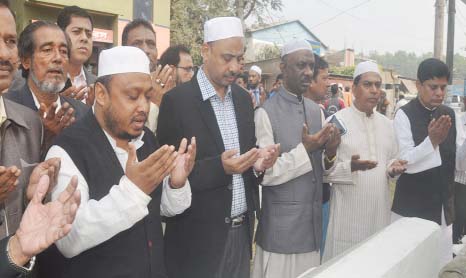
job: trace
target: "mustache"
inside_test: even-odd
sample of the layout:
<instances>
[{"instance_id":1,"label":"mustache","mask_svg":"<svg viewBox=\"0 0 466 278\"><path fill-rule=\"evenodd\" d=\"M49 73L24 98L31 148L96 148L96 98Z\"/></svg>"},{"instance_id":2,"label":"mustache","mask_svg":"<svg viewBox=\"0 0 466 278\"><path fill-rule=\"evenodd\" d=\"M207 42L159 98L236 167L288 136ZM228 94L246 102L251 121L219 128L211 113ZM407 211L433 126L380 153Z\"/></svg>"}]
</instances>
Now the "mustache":
<instances>
[{"instance_id":1,"label":"mustache","mask_svg":"<svg viewBox=\"0 0 466 278\"><path fill-rule=\"evenodd\" d=\"M6 60L0 60L0 67L5 68L9 71L13 71L14 69L14 67L10 61Z\"/></svg>"},{"instance_id":2,"label":"mustache","mask_svg":"<svg viewBox=\"0 0 466 278\"><path fill-rule=\"evenodd\" d=\"M63 68L50 68L46 71L49 72L61 72L59 73L64 74L64 72Z\"/></svg>"},{"instance_id":3,"label":"mustache","mask_svg":"<svg viewBox=\"0 0 466 278\"><path fill-rule=\"evenodd\" d=\"M148 113L146 112L139 112L136 116L132 117L131 120L132 122L141 121L143 120L144 122L146 121L148 117Z\"/></svg>"}]
</instances>

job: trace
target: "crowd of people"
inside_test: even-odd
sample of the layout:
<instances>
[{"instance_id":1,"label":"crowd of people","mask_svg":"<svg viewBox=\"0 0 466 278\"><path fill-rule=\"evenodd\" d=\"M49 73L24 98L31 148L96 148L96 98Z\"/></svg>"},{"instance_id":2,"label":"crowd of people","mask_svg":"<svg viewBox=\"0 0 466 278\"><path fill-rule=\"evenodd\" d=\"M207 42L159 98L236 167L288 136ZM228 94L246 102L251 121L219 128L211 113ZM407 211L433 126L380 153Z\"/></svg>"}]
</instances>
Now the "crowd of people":
<instances>
[{"instance_id":1,"label":"crowd of people","mask_svg":"<svg viewBox=\"0 0 466 278\"><path fill-rule=\"evenodd\" d=\"M122 34L122 44L100 52L96 77L84 66L92 53L93 18L81 7L69 6L61 10L56 23L35 20L17 36L14 13L6 0L0 2L0 277L19 277L32 274L39 278L72 277L174 277L257 278L296 277L306 270L338 256L381 230L400 217L418 217L439 223L443 232L440 243L443 250L439 268L452 259L452 241L464 234L464 211L455 219L455 198L459 211L464 190L455 175L464 175L466 169L465 118L456 119L453 111L442 103L450 75L448 68L441 60L427 59L418 66L418 97L399 108L393 122L375 110L382 100L382 79L376 62L361 62L355 69L351 91L354 97L349 108L338 95L344 90L330 84L327 61L315 54L306 40L294 40L286 43L281 52L280 73L270 93L265 90L260 66L252 66L245 76L244 59L245 43L242 22L236 17L216 17L205 22L201 65L195 69L189 48L179 45L171 46L158 58L156 34L150 22L138 18L127 24ZM395 178L397 185L392 205L389 184ZM325 100L330 87L332 98Z\"/></svg>"}]
</instances>

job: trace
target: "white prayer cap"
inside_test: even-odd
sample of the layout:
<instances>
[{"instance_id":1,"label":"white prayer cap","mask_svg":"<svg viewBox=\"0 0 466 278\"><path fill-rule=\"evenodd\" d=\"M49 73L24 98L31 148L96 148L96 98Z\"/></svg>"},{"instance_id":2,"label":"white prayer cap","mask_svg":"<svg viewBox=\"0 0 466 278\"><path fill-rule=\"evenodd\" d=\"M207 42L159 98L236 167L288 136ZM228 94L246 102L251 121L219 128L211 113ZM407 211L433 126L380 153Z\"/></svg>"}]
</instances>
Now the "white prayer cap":
<instances>
[{"instance_id":1,"label":"white prayer cap","mask_svg":"<svg viewBox=\"0 0 466 278\"><path fill-rule=\"evenodd\" d=\"M235 37L244 37L242 24L240 19L236 17L218 17L207 21L204 25L204 43L225 39Z\"/></svg>"},{"instance_id":2,"label":"white prayer cap","mask_svg":"<svg viewBox=\"0 0 466 278\"><path fill-rule=\"evenodd\" d=\"M123 73L141 73L150 74L150 63L149 59L145 53L140 49L135 47L129 46L118 46L105 50L101 51L99 56L98 71L98 77Z\"/></svg>"},{"instance_id":3,"label":"white prayer cap","mask_svg":"<svg viewBox=\"0 0 466 278\"><path fill-rule=\"evenodd\" d=\"M313 53L311 45L305 40L301 39L302 40L293 40L284 45L281 52L281 57L283 57L288 54L301 50L308 50L312 53Z\"/></svg>"},{"instance_id":4,"label":"white prayer cap","mask_svg":"<svg viewBox=\"0 0 466 278\"><path fill-rule=\"evenodd\" d=\"M372 72L377 73L380 77L380 74L378 66L375 62L371 61L366 61L358 64L355 69L353 76L353 80L354 79L360 75L361 75L368 72Z\"/></svg>"},{"instance_id":5,"label":"white prayer cap","mask_svg":"<svg viewBox=\"0 0 466 278\"><path fill-rule=\"evenodd\" d=\"M254 72L258 73L259 77L262 73L262 72L261 68L256 65L254 65L249 69L252 71L256 71Z\"/></svg>"}]
</instances>

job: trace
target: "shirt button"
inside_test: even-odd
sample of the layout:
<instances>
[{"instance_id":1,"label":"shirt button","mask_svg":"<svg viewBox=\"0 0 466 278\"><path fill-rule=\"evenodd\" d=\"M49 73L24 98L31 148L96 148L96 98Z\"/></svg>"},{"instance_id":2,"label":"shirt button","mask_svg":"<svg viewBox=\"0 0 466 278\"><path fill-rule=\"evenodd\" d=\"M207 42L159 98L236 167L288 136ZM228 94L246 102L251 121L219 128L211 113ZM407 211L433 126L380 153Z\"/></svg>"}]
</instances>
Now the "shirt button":
<instances>
[{"instance_id":1,"label":"shirt button","mask_svg":"<svg viewBox=\"0 0 466 278\"><path fill-rule=\"evenodd\" d=\"M225 223L228 224L229 224L231 220L230 219L229 217L225 217Z\"/></svg>"},{"instance_id":2,"label":"shirt button","mask_svg":"<svg viewBox=\"0 0 466 278\"><path fill-rule=\"evenodd\" d=\"M229 184L228 184L227 188L230 190L234 189L233 188L232 183L231 183Z\"/></svg>"}]
</instances>

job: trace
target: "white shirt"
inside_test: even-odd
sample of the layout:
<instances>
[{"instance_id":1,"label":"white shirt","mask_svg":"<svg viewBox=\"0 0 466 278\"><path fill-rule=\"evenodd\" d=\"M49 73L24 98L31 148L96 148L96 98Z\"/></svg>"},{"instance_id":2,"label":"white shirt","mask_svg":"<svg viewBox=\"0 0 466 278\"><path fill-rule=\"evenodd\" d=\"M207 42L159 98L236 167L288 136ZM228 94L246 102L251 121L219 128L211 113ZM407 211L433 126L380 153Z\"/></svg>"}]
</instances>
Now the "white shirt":
<instances>
[{"instance_id":1,"label":"white shirt","mask_svg":"<svg viewBox=\"0 0 466 278\"><path fill-rule=\"evenodd\" d=\"M72 84L74 87L87 86L87 81L83 66L82 68L81 66L81 70L79 74L73 78L68 74L68 75L72 82Z\"/></svg>"},{"instance_id":2,"label":"white shirt","mask_svg":"<svg viewBox=\"0 0 466 278\"><path fill-rule=\"evenodd\" d=\"M52 192L52 200L56 200L61 192L64 191L73 175L78 176L78 188L81 194L81 203L70 233L55 244L65 257L70 258L75 256L110 239L117 234L132 227L136 223L149 214L147 206L152 199L125 176L121 178L119 184L112 186L108 194L99 200L90 199L88 184L66 151L55 144L49 151L46 158L61 157L61 165L57 185ZM163 181L163 188L160 207L161 215L170 217L181 213L191 205L191 190L189 180L182 188L172 189L169 185L167 176ZM128 158L128 152L116 146L115 140L105 133L123 169L126 169L126 162ZM141 140L142 135L132 141L137 150L145 143Z\"/></svg>"},{"instance_id":3,"label":"white shirt","mask_svg":"<svg viewBox=\"0 0 466 278\"><path fill-rule=\"evenodd\" d=\"M434 148L428 135L422 143L415 147L409 119L402 109L399 109L396 114L394 120L393 125L398 142L399 148L399 159L408 161L406 173L411 174L422 172L439 166L442 164L439 147Z\"/></svg>"},{"instance_id":4,"label":"white shirt","mask_svg":"<svg viewBox=\"0 0 466 278\"><path fill-rule=\"evenodd\" d=\"M466 184L466 113L456 114L456 129L457 133L456 142L457 147L456 158L456 162L455 181L459 183Z\"/></svg>"}]
</instances>

